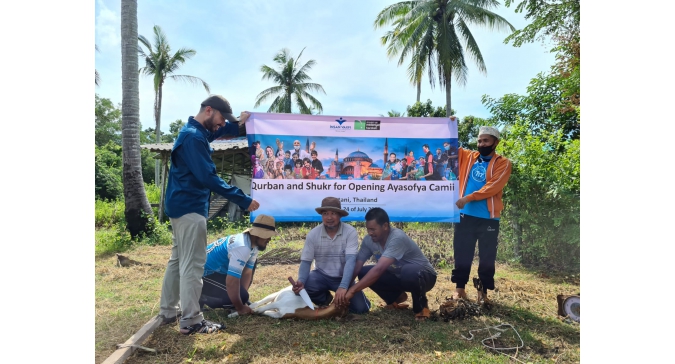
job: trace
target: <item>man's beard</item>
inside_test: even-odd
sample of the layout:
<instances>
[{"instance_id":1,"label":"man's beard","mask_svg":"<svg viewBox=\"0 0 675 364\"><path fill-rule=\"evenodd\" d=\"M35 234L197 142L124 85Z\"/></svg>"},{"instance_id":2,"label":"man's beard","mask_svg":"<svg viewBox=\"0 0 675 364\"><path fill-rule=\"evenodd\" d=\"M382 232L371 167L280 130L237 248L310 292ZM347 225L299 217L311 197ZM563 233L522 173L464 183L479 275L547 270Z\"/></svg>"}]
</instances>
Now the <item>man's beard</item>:
<instances>
[{"instance_id":1,"label":"man's beard","mask_svg":"<svg viewBox=\"0 0 675 364\"><path fill-rule=\"evenodd\" d=\"M215 115L212 115L211 117L205 120L204 121L204 127L210 132L214 132L214 124L215 126L214 119Z\"/></svg>"}]
</instances>

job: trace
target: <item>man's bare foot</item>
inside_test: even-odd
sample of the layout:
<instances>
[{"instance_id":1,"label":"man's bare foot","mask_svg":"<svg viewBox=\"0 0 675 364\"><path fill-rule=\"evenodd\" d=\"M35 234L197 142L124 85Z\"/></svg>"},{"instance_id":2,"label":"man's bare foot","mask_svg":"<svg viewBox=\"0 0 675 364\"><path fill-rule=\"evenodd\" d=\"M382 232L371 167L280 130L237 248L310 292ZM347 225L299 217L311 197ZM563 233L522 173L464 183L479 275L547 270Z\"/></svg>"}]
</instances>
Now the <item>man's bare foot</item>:
<instances>
[{"instance_id":1,"label":"man's bare foot","mask_svg":"<svg viewBox=\"0 0 675 364\"><path fill-rule=\"evenodd\" d=\"M467 299L467 295L466 294L465 289L461 288L456 288L455 292L453 294L452 299L455 300L459 300L460 298Z\"/></svg>"}]
</instances>

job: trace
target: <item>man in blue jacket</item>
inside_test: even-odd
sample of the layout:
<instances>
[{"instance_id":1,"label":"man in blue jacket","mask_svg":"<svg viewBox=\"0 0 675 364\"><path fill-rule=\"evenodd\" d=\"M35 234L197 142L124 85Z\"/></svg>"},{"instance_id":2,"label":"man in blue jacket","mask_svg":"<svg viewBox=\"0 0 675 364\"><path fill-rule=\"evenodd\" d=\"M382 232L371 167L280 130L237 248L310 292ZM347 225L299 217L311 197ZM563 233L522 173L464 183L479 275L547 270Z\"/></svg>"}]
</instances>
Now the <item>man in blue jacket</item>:
<instances>
[{"instance_id":1,"label":"man in blue jacket","mask_svg":"<svg viewBox=\"0 0 675 364\"><path fill-rule=\"evenodd\" d=\"M211 158L213 150L210 146L210 142L224 135L239 136L239 123L244 124L250 113L243 112L239 121L234 117L229 103L223 96L213 95L202 102L199 112L195 117L190 116L186 125L181 129L171 152L171 165L167 184L165 213L170 219L173 232L173 244L171 257L168 262L163 283L160 304L160 316L165 324L174 323L180 315L180 333L188 335L194 333L213 333L225 326L205 320L200 309L199 300L203 285L202 277L206 260L208 204L211 191L215 192L248 211L256 211L260 205L235 186L230 186L217 175L215 165Z\"/></svg>"}]
</instances>

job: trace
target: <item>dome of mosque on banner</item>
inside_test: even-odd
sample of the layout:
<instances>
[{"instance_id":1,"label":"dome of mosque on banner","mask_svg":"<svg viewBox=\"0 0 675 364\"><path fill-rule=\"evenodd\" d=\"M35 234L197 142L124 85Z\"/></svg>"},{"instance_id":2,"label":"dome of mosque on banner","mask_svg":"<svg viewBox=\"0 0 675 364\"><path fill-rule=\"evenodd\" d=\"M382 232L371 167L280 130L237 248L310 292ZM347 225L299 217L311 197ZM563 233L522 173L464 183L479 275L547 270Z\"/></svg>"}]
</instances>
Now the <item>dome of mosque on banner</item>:
<instances>
[{"instance_id":1,"label":"dome of mosque on banner","mask_svg":"<svg viewBox=\"0 0 675 364\"><path fill-rule=\"evenodd\" d=\"M344 160L347 161L359 161L357 160L372 162L372 161L366 153L357 150L349 154Z\"/></svg>"}]
</instances>

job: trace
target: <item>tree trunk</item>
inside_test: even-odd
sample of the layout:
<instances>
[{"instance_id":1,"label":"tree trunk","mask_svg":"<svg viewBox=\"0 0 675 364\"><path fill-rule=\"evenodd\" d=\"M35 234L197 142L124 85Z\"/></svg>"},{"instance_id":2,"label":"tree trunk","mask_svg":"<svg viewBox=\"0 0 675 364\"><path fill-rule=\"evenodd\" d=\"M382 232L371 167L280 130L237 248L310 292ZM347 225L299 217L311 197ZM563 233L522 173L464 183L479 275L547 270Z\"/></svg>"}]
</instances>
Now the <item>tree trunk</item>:
<instances>
[{"instance_id":1,"label":"tree trunk","mask_svg":"<svg viewBox=\"0 0 675 364\"><path fill-rule=\"evenodd\" d=\"M286 113L292 113L292 101L291 103L292 97L292 93L290 92L289 91L288 96L286 102Z\"/></svg>"},{"instance_id":2,"label":"tree trunk","mask_svg":"<svg viewBox=\"0 0 675 364\"><path fill-rule=\"evenodd\" d=\"M446 100L446 116L452 116L451 99L451 70L447 71L445 76Z\"/></svg>"},{"instance_id":3,"label":"tree trunk","mask_svg":"<svg viewBox=\"0 0 675 364\"><path fill-rule=\"evenodd\" d=\"M420 102L421 90L421 79L420 79L418 80L417 81L417 91L416 102Z\"/></svg>"},{"instance_id":4,"label":"tree trunk","mask_svg":"<svg viewBox=\"0 0 675 364\"><path fill-rule=\"evenodd\" d=\"M162 90L162 84L160 84L156 93L154 108L155 119L156 125L155 129L156 137L156 143L161 143L161 129L160 131L161 123L161 112ZM160 186L160 162L156 158L155 163L155 182L156 186Z\"/></svg>"},{"instance_id":5,"label":"tree trunk","mask_svg":"<svg viewBox=\"0 0 675 364\"><path fill-rule=\"evenodd\" d=\"M127 228L134 239L142 232L150 231L153 212L148 201L145 191L142 176L140 140L139 94L138 37L137 10L137 0L121 0L121 9L122 97L122 136L123 158L123 178L125 205L125 217L127 224Z\"/></svg>"}]
</instances>

